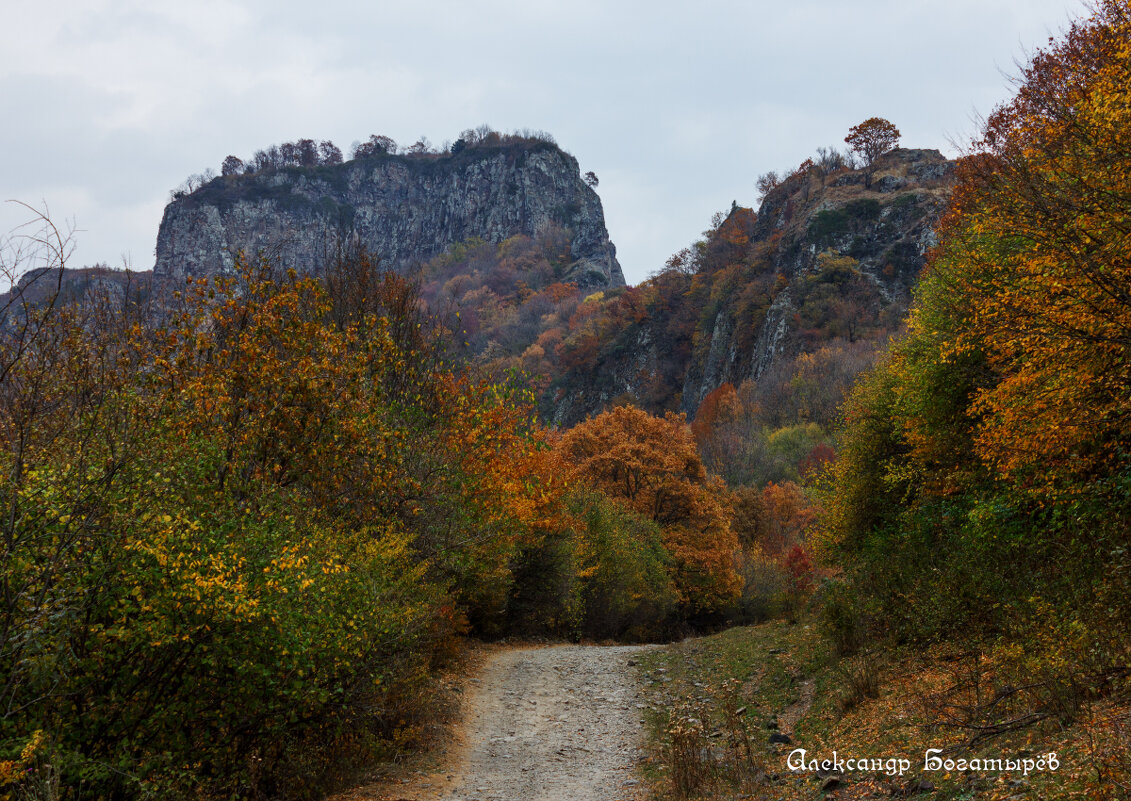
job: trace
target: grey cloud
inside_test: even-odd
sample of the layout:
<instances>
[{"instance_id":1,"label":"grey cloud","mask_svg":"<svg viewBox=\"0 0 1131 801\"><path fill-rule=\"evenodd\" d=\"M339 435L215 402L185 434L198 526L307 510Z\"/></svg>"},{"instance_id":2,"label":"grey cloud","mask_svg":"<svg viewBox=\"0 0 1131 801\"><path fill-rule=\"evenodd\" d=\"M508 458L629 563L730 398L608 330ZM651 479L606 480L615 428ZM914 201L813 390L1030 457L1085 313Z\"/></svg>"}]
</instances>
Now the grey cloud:
<instances>
[{"instance_id":1,"label":"grey cloud","mask_svg":"<svg viewBox=\"0 0 1131 801\"><path fill-rule=\"evenodd\" d=\"M972 134L971 111L987 112L1010 93L1001 71L1082 7L1078 0L804 0L790 4L720 0L694 5L683 2L455 2L397 3L201 2L188 17L182 10L113 2L101 9L75 0L44 11L43 30L54 30L50 59L20 50L25 64L0 63L0 93L18 113L0 135L0 178L5 196L73 202L82 208L54 209L80 216L79 262L116 261L123 250L133 253L137 266L152 253L163 196L186 175L273 143L302 136L334 139L343 148L373 132L410 142L424 133L436 144L484 121L499 128L544 128L600 177L610 230L629 281L638 281L699 235L716 209L753 200L753 179L761 172L796 165L820 146L840 143L849 126L876 113L899 124L908 145L949 149L948 138Z\"/></svg>"}]
</instances>

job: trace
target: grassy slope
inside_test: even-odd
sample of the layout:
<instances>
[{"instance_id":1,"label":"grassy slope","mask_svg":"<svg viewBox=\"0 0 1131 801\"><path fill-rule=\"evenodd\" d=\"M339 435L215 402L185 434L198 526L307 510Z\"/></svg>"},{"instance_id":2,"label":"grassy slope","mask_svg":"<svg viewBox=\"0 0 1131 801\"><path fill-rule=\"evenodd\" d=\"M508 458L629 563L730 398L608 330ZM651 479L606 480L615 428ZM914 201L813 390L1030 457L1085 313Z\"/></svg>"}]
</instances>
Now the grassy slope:
<instances>
[{"instance_id":1,"label":"grassy slope","mask_svg":"<svg viewBox=\"0 0 1131 801\"><path fill-rule=\"evenodd\" d=\"M835 749L841 757L907 757L912 768L899 778L872 772L849 772L827 796L847 799L900 796L941 799L1095 798L1098 788L1087 727L1049 721L995 737L970 749L962 746L971 733L943 726L935 695L968 675L974 663L942 649L924 651L892 650L844 659L835 658L813 624L775 622L679 643L647 654L640 665L649 700L650 759L645 773L657 798L680 797L673 791L671 725L688 719L709 721L697 753L719 764L706 766L702 797L710 799L752 798L809 799L822 797L825 781L811 773L790 773L786 756L797 747L823 759ZM948 748L945 758L1036 758L1055 750L1061 765L1055 773L1032 773L938 771L923 773L924 753L927 748ZM728 703L732 712L738 710L754 754L741 771L728 744L734 741L736 727L725 722ZM793 738L793 745L769 744L774 724ZM961 700L956 694L945 695L951 701Z\"/></svg>"}]
</instances>

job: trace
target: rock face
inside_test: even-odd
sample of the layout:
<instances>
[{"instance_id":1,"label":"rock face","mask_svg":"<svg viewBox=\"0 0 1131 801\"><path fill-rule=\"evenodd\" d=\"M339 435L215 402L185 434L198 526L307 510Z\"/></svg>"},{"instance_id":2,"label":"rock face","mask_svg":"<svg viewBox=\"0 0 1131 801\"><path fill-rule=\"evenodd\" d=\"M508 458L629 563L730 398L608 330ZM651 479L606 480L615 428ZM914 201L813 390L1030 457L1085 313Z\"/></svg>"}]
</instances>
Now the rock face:
<instances>
[{"instance_id":1,"label":"rock face","mask_svg":"<svg viewBox=\"0 0 1131 801\"><path fill-rule=\"evenodd\" d=\"M810 177L795 177L766 196L751 231L752 243L777 241L770 257L758 267L781 278L748 349L735 343L734 306L724 302L715 315L708 349L691 362L682 392L681 409L692 415L705 396L726 381L737 385L748 379L758 380L784 355L795 355L799 350L797 314L823 264L829 257L847 257L874 288L878 305L895 310L901 319L930 249L937 243L934 230L950 196L955 164L934 150L897 149L877 159L871 186L866 188L864 170L852 171L819 185Z\"/></svg>"},{"instance_id":2,"label":"rock face","mask_svg":"<svg viewBox=\"0 0 1131 801\"><path fill-rule=\"evenodd\" d=\"M155 275L179 279L216 274L231 269L236 252L263 253L301 272L317 270L335 241L344 236L355 236L392 268L401 270L438 254L452 244L476 237L495 243L517 234L533 235L550 224L564 227L572 233L572 263L567 278L585 287L604 288L624 285L623 275L605 225L600 198L581 178L576 159L549 142L530 141L514 144L468 148L456 154L410 156L378 155L331 166L293 167L252 175L221 177L167 205L157 238Z\"/></svg>"},{"instance_id":3,"label":"rock face","mask_svg":"<svg viewBox=\"0 0 1131 801\"><path fill-rule=\"evenodd\" d=\"M951 194L955 163L933 150L897 149L877 159L869 187L863 170L796 172L766 195L758 211L736 206L712 234L696 246L698 264L694 275L667 272L626 293L641 292L632 304L649 306L648 314L606 326L606 339L593 363L560 376L543 406L543 415L558 425L569 426L617 402L633 402L653 412L679 410L693 416L705 396L725 383L756 382L803 353L813 352L832 339L853 342L856 323L875 337L894 332L905 315L928 250L936 244L935 228ZM615 303L616 293L605 293Z\"/></svg>"},{"instance_id":4,"label":"rock face","mask_svg":"<svg viewBox=\"0 0 1131 801\"><path fill-rule=\"evenodd\" d=\"M21 275L13 288L0 295L0 308L18 315L18 308L26 303L32 306L40 306L53 301L63 305L86 305L104 303L119 307L126 302L142 304L149 300L153 289L152 272L130 272L112 269L103 265L76 269L68 268L61 272L57 269L35 269ZM0 320L5 316L0 312Z\"/></svg>"}]
</instances>

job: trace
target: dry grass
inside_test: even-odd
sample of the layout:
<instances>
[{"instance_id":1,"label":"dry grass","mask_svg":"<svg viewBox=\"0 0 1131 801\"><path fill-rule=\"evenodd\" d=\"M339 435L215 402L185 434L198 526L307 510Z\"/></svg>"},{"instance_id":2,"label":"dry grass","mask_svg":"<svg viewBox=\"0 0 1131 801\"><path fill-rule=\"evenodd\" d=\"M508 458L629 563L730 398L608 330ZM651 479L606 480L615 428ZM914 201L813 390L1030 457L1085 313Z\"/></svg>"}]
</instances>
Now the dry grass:
<instances>
[{"instance_id":1,"label":"dry grass","mask_svg":"<svg viewBox=\"0 0 1131 801\"><path fill-rule=\"evenodd\" d=\"M354 774L340 784L344 789L328 797L325 801L406 801L411 798L428 798L435 794L428 786L445 786L447 776L455 771L466 756L466 744L460 723L466 700L478 686L478 675L492 654L513 647L523 647L522 643L509 645L487 644L467 640L461 653L453 655L451 662L436 682L431 706L432 714L429 725L419 733L419 743L415 749L395 756L392 760L367 766L366 770Z\"/></svg>"},{"instance_id":2,"label":"dry grass","mask_svg":"<svg viewBox=\"0 0 1131 801\"><path fill-rule=\"evenodd\" d=\"M654 651L645 669L647 691L661 716L652 727L652 759L648 774L654 798L707 799L771 798L786 801L810 801L821 796L823 781L810 773L790 773L785 760L792 748L806 748L810 755L904 756L912 761L912 771L900 777L850 771L826 797L840 800L906 796L943 801L1050 799L1126 801L1131 795L1131 688L1084 703L1076 723L1053 715L1039 718L1041 693L1029 691L989 655L945 647L888 649L842 658L805 623L795 626L773 623L740 629ZM989 759L1059 754L1059 770L1022 775L1020 771L922 772L926 748L944 749L947 757ZM790 745L769 744L773 724L793 739ZM674 724L680 724L678 744L668 739ZM739 725L726 723L729 713L743 719ZM936 789L922 792L923 780Z\"/></svg>"},{"instance_id":3,"label":"dry grass","mask_svg":"<svg viewBox=\"0 0 1131 801\"><path fill-rule=\"evenodd\" d=\"M671 710L669 724L666 730L665 757L668 765L672 794L679 799L687 799L695 797L713 786L716 776L714 760L710 754L708 710L704 707L696 709L687 705Z\"/></svg>"},{"instance_id":4,"label":"dry grass","mask_svg":"<svg viewBox=\"0 0 1131 801\"><path fill-rule=\"evenodd\" d=\"M851 660L844 660L838 669L843 678L844 688L839 703L841 711L847 713L869 699L879 698L881 684L879 667L875 657L867 653Z\"/></svg>"},{"instance_id":5,"label":"dry grass","mask_svg":"<svg viewBox=\"0 0 1131 801\"><path fill-rule=\"evenodd\" d=\"M709 688L704 688L706 696L715 696L717 703L702 701L687 703L673 709L669 715L664 753L672 794L679 799L695 798L724 786L741 790L750 790L761 784L766 775L760 750L755 746L752 728L739 694L742 683L732 679L724 682L717 694Z\"/></svg>"},{"instance_id":6,"label":"dry grass","mask_svg":"<svg viewBox=\"0 0 1131 801\"><path fill-rule=\"evenodd\" d=\"M1093 709L1082 725L1088 740L1089 759L1095 772L1094 788L1097 798L1116 800L1131 798L1131 708L1126 704L1118 705L1106 704Z\"/></svg>"}]
</instances>

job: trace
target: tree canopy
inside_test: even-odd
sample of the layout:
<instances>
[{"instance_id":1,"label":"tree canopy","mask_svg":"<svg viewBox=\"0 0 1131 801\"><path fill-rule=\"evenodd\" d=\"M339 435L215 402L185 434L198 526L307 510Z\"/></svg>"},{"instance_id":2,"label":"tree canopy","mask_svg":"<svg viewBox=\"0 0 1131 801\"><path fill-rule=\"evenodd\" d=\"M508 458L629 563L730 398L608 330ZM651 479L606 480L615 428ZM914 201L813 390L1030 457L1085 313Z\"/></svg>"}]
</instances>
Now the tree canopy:
<instances>
[{"instance_id":1,"label":"tree canopy","mask_svg":"<svg viewBox=\"0 0 1131 801\"><path fill-rule=\"evenodd\" d=\"M877 117L872 117L850 129L850 134L844 139L850 148L863 159L865 166L870 166L877 158L895 147L901 135L897 127L888 120Z\"/></svg>"},{"instance_id":2,"label":"tree canopy","mask_svg":"<svg viewBox=\"0 0 1131 801\"><path fill-rule=\"evenodd\" d=\"M565 459L573 465L574 476L657 523L663 531L665 545L680 565L676 588L698 611L713 611L737 595L739 584L736 559L738 545L719 497L725 491L720 480L707 474L685 418L669 413L661 419L634 407L618 407L576 426L564 435L560 446Z\"/></svg>"}]
</instances>

